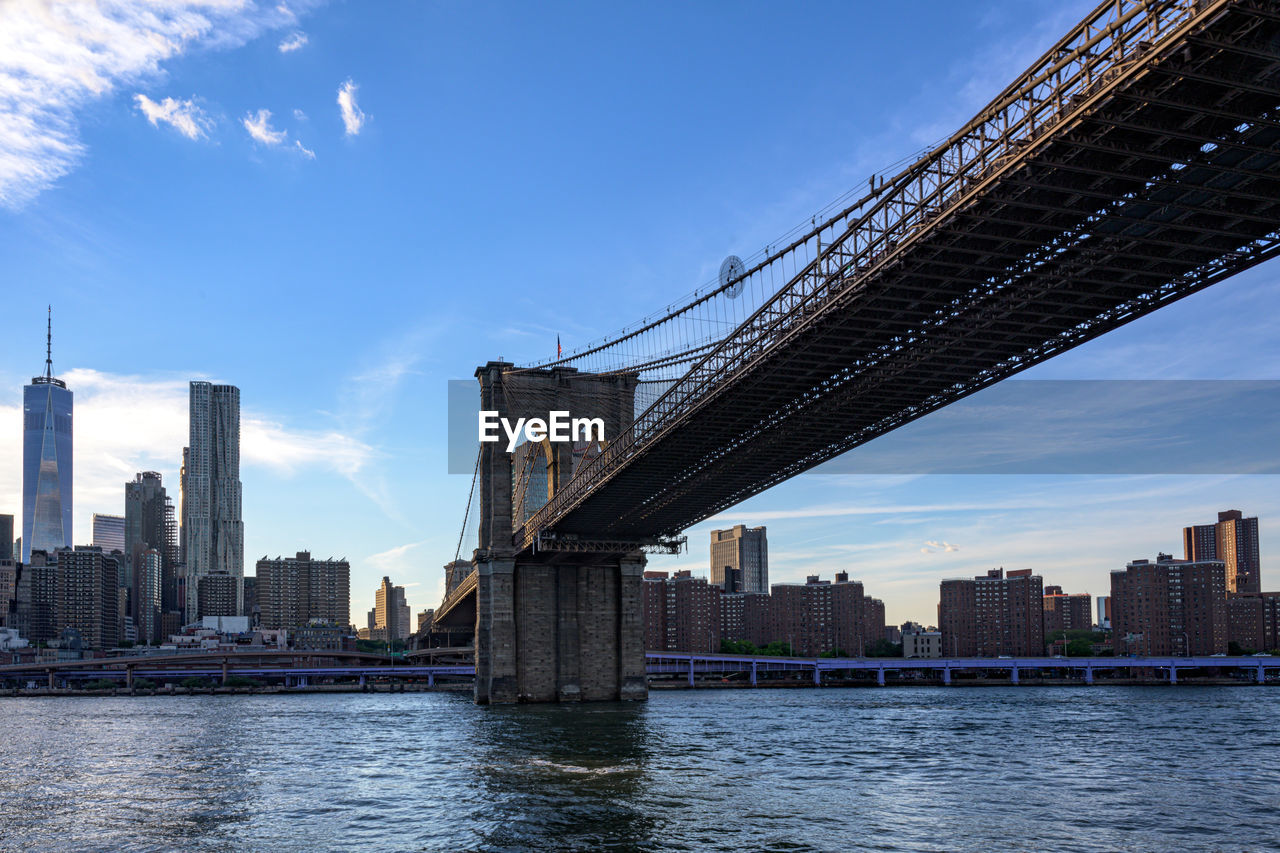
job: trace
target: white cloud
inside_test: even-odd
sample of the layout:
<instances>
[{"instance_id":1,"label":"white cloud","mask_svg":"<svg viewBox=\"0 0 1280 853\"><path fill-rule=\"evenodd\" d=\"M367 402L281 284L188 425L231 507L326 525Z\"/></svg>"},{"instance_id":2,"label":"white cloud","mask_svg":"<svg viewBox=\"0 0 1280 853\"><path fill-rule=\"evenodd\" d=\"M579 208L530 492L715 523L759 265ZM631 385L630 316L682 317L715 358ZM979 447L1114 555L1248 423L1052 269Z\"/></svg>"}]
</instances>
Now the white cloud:
<instances>
[{"instance_id":1,"label":"white cloud","mask_svg":"<svg viewBox=\"0 0 1280 853\"><path fill-rule=\"evenodd\" d=\"M205 137L208 129L212 126L212 120L191 100L177 100L168 96L159 102L154 101L144 94L138 93L134 97L138 108L154 127L162 122L170 125L187 138L193 140Z\"/></svg>"},{"instance_id":2,"label":"white cloud","mask_svg":"<svg viewBox=\"0 0 1280 853\"><path fill-rule=\"evenodd\" d=\"M280 145L287 136L287 131L276 131L269 125L272 113L266 109L260 109L255 113L250 113L245 116L242 121L245 128L251 137L258 142L270 146Z\"/></svg>"},{"instance_id":3,"label":"white cloud","mask_svg":"<svg viewBox=\"0 0 1280 853\"><path fill-rule=\"evenodd\" d=\"M194 47L235 48L265 31L297 23L293 12L236 0L179 0L146 4L54 2L50 0L0 3L0 204L18 209L72 170L84 154L75 113L86 104L109 96L123 86L159 76L164 63Z\"/></svg>"},{"instance_id":4,"label":"white cloud","mask_svg":"<svg viewBox=\"0 0 1280 853\"><path fill-rule=\"evenodd\" d=\"M314 160L316 155L312 150L306 148L299 140L295 140L295 145L299 152L309 159Z\"/></svg>"},{"instance_id":5,"label":"white cloud","mask_svg":"<svg viewBox=\"0 0 1280 853\"><path fill-rule=\"evenodd\" d=\"M360 110L356 98L358 86L349 78L338 90L337 101L340 107L341 114L347 135L358 135L366 119L366 115Z\"/></svg>"},{"instance_id":6,"label":"white cloud","mask_svg":"<svg viewBox=\"0 0 1280 853\"><path fill-rule=\"evenodd\" d=\"M279 43L278 48L281 53L287 53L295 51L301 48L307 44L309 40L305 32L297 31L292 33Z\"/></svg>"},{"instance_id":7,"label":"white cloud","mask_svg":"<svg viewBox=\"0 0 1280 853\"><path fill-rule=\"evenodd\" d=\"M303 110L299 108L295 108L293 111L293 116L296 120L300 121L304 121L308 120L308 116L306 114Z\"/></svg>"},{"instance_id":8,"label":"white cloud","mask_svg":"<svg viewBox=\"0 0 1280 853\"><path fill-rule=\"evenodd\" d=\"M181 450L188 442L188 378L117 375L86 369L73 369L61 375L75 394L75 541L82 544L90 539L92 512L120 512L124 482L140 471L158 470L176 503ZM264 469L280 476L291 476L304 470L329 471L359 486L363 470L376 452L367 444L343 432L299 430L284 425L277 419L250 409L241 413L241 459L245 469ZM0 460L12 460L0 468L0 507L21 507L21 393L15 389L0 398Z\"/></svg>"}]
</instances>

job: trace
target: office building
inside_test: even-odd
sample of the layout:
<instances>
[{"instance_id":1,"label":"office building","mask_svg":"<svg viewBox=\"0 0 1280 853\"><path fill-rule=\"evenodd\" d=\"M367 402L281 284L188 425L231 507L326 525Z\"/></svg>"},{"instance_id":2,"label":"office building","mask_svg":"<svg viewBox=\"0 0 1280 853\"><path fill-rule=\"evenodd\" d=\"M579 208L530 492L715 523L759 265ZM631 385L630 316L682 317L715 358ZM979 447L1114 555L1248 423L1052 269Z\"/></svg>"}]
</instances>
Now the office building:
<instances>
[{"instance_id":1,"label":"office building","mask_svg":"<svg viewBox=\"0 0 1280 853\"><path fill-rule=\"evenodd\" d=\"M1159 554L1155 561L1137 560L1130 562L1125 569L1111 572L1111 618L1113 629L1113 644L1116 654L1161 655L1207 655L1225 653L1227 649L1228 615L1225 566L1221 560L1176 560L1166 554Z\"/></svg>"},{"instance_id":2,"label":"office building","mask_svg":"<svg viewBox=\"0 0 1280 853\"><path fill-rule=\"evenodd\" d=\"M125 520L124 516L94 513L92 517L93 536L92 545L100 548L106 553L117 551L125 554Z\"/></svg>"},{"instance_id":3,"label":"office building","mask_svg":"<svg viewBox=\"0 0 1280 853\"><path fill-rule=\"evenodd\" d=\"M12 514L0 514L0 560L16 560L14 548L14 518Z\"/></svg>"},{"instance_id":4,"label":"office building","mask_svg":"<svg viewBox=\"0 0 1280 853\"><path fill-rule=\"evenodd\" d=\"M766 593L770 591L768 575L768 551L766 530L764 526L748 528L743 525L737 525L730 529L711 531L710 562L710 582L725 591L726 585L726 569L735 569L741 571L741 588L731 591L753 593Z\"/></svg>"},{"instance_id":5,"label":"office building","mask_svg":"<svg viewBox=\"0 0 1280 853\"><path fill-rule=\"evenodd\" d=\"M1096 624L1100 630L1110 630L1112 625L1110 608L1111 600L1109 596L1100 596L1096 598L1097 619Z\"/></svg>"},{"instance_id":6,"label":"office building","mask_svg":"<svg viewBox=\"0 0 1280 853\"><path fill-rule=\"evenodd\" d=\"M71 546L73 509L73 395L64 382L52 375L50 317L47 344L46 372L24 387L23 404L23 526L21 563L30 562L31 552L38 550L50 552Z\"/></svg>"},{"instance_id":7,"label":"office building","mask_svg":"<svg viewBox=\"0 0 1280 853\"><path fill-rule=\"evenodd\" d=\"M159 473L150 471L137 473L133 480L125 483L124 552L127 558L126 585L136 595L136 578L141 568L142 555L149 550L155 550L159 557L161 610L180 610L182 605L177 596L178 530L174 506L164 487ZM133 611L136 620L139 615Z\"/></svg>"},{"instance_id":8,"label":"office building","mask_svg":"<svg viewBox=\"0 0 1280 853\"><path fill-rule=\"evenodd\" d=\"M1219 560L1224 564L1227 593L1257 593L1261 592L1258 517L1245 518L1240 510L1219 511L1217 524L1191 526L1183 529L1184 559L1191 562Z\"/></svg>"},{"instance_id":9,"label":"office building","mask_svg":"<svg viewBox=\"0 0 1280 853\"><path fill-rule=\"evenodd\" d=\"M375 592L375 607L369 613L371 637L384 638L388 641L403 640L408 638L412 630L410 621L411 611L406 600L404 587L392 585L386 576Z\"/></svg>"},{"instance_id":10,"label":"office building","mask_svg":"<svg viewBox=\"0 0 1280 853\"><path fill-rule=\"evenodd\" d=\"M182 493L183 514L181 535L187 576L186 619L190 623L199 617L239 615L243 609L243 526L241 508L242 491L239 475L240 439L240 411L239 388L194 380L190 383L189 406L189 445L184 450ZM207 576L220 576L226 579L206 584L202 583ZM210 599L201 601L201 589L210 590ZM229 584L230 596L225 593Z\"/></svg>"},{"instance_id":11,"label":"office building","mask_svg":"<svg viewBox=\"0 0 1280 853\"><path fill-rule=\"evenodd\" d=\"M1030 656L1044 654L1043 587L1042 578L1028 569L1005 572L1001 567L973 579L950 579L942 581L940 589L939 620L943 641L943 654L948 657L969 657Z\"/></svg>"},{"instance_id":12,"label":"office building","mask_svg":"<svg viewBox=\"0 0 1280 853\"><path fill-rule=\"evenodd\" d=\"M350 626L350 565L346 559L313 559L309 551L301 551L290 557L263 558L257 561L255 586L261 628L270 629L292 629L314 622L343 626Z\"/></svg>"},{"instance_id":13,"label":"office building","mask_svg":"<svg viewBox=\"0 0 1280 853\"><path fill-rule=\"evenodd\" d=\"M54 589L54 627L59 634L70 628L77 632L84 649L108 650L120 643L119 586L120 554L107 554L100 548L91 545L57 550Z\"/></svg>"}]
</instances>

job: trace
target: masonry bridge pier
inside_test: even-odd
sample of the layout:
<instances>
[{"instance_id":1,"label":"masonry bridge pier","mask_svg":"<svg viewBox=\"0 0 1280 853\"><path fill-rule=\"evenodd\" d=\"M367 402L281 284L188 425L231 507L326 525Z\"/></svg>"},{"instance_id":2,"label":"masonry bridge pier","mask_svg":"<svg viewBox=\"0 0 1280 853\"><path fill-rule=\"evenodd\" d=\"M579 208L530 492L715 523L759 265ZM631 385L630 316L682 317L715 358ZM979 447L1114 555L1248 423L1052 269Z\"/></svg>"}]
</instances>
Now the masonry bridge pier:
<instances>
[{"instance_id":1,"label":"masonry bridge pier","mask_svg":"<svg viewBox=\"0 0 1280 853\"><path fill-rule=\"evenodd\" d=\"M473 572L445 597L435 621L445 634L472 619L476 641L477 702L644 698L640 584L646 553L676 550L687 528L879 436L1280 254L1280 13L1274 0L1109 0L1095 8L960 129L896 174L872 175L866 194L744 260L730 255L715 281L613 335L547 361L522 366L492 361L477 371L483 408L510 417L546 416L553 409L605 420L606 440L573 444L530 441L510 455L497 444L482 444L473 489L481 508Z\"/></svg>"},{"instance_id":2,"label":"masonry bridge pier","mask_svg":"<svg viewBox=\"0 0 1280 853\"><path fill-rule=\"evenodd\" d=\"M567 484L575 464L598 455L608 441L631 425L635 406L635 375L594 376L570 367L514 374L510 363L492 362L477 370L482 409L508 419L547 417L551 411L567 411L575 418L601 419L605 435L571 442L527 442L509 454L501 442L482 444L477 474L479 547L474 553L476 653L475 701L482 703L623 700L644 699L647 695L641 602L645 542L601 541L565 532L521 546L513 544L514 527Z\"/></svg>"}]
</instances>

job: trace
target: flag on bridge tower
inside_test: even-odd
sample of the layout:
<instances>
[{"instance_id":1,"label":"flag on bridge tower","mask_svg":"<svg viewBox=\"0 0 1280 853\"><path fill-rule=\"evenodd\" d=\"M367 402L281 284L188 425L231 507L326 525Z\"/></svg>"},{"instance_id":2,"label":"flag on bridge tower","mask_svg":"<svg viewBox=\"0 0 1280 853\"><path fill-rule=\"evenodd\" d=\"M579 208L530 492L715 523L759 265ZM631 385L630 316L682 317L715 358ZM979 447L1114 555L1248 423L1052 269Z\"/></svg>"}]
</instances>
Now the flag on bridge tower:
<instances>
[{"instance_id":1,"label":"flag on bridge tower","mask_svg":"<svg viewBox=\"0 0 1280 853\"><path fill-rule=\"evenodd\" d=\"M562 358L562 351L560 337L557 333L557 359Z\"/></svg>"}]
</instances>

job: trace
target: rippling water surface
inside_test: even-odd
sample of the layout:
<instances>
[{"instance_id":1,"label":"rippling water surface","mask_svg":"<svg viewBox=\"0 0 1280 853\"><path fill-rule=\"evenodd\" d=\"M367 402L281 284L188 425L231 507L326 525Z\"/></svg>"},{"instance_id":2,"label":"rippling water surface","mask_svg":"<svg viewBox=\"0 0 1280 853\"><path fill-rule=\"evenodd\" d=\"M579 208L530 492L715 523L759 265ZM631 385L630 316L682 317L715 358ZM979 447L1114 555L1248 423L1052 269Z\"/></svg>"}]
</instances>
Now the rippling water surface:
<instances>
[{"instance_id":1,"label":"rippling water surface","mask_svg":"<svg viewBox=\"0 0 1280 853\"><path fill-rule=\"evenodd\" d=\"M292 695L0 700L0 849L297 850L598 850L1272 850L1280 848L1280 690L1248 687L1028 688L899 688L655 693L644 705L475 707L464 694Z\"/></svg>"}]
</instances>

